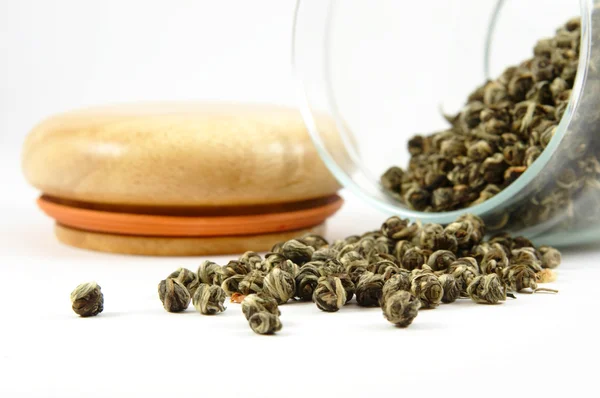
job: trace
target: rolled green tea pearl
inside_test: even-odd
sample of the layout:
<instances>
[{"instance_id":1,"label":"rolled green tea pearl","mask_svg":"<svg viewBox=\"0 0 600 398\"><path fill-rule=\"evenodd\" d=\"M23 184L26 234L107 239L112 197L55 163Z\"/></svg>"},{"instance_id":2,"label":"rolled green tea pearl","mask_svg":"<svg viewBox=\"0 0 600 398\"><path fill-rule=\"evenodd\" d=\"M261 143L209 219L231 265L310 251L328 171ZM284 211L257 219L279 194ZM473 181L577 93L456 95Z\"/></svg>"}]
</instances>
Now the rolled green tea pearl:
<instances>
[{"instance_id":1,"label":"rolled green tea pearl","mask_svg":"<svg viewBox=\"0 0 600 398\"><path fill-rule=\"evenodd\" d=\"M274 268L265 276L263 290L277 301L278 304L283 304L285 303L294 296L296 289L295 279L291 274L279 268Z\"/></svg>"},{"instance_id":2,"label":"rolled green tea pearl","mask_svg":"<svg viewBox=\"0 0 600 398\"><path fill-rule=\"evenodd\" d=\"M323 261L332 260L337 258L337 252L335 249L328 247L322 247L314 252L312 256L311 261Z\"/></svg>"},{"instance_id":3,"label":"rolled green tea pearl","mask_svg":"<svg viewBox=\"0 0 600 398\"><path fill-rule=\"evenodd\" d=\"M160 299L166 311L171 312L180 312L185 310L189 306L191 299L189 292L182 283L175 279L168 278L168 279L161 281L158 286L159 299Z\"/></svg>"},{"instance_id":4,"label":"rolled green tea pearl","mask_svg":"<svg viewBox=\"0 0 600 398\"><path fill-rule=\"evenodd\" d=\"M338 254L338 259L341 264L346 267L352 264L359 262L364 263L365 267L368 266L368 262L361 252L355 250L354 245L350 245L343 248Z\"/></svg>"},{"instance_id":5,"label":"rolled green tea pearl","mask_svg":"<svg viewBox=\"0 0 600 398\"><path fill-rule=\"evenodd\" d=\"M385 301L387 297L399 291L405 291L410 292L411 286L411 282L410 273L405 270L402 271L405 271L394 275L385 282L382 289L382 298L381 300L382 306Z\"/></svg>"},{"instance_id":6,"label":"rolled green tea pearl","mask_svg":"<svg viewBox=\"0 0 600 398\"><path fill-rule=\"evenodd\" d=\"M471 247L469 256L470 255L471 256L480 264L483 259L483 258L488 251L492 249L490 244L486 242L487 243L481 243L477 245Z\"/></svg>"},{"instance_id":7,"label":"rolled green tea pearl","mask_svg":"<svg viewBox=\"0 0 600 398\"><path fill-rule=\"evenodd\" d=\"M430 223L422 226L419 235L413 239L413 243L424 249L434 250L434 248L436 245L435 241L436 237L443 235L444 229L440 224Z\"/></svg>"},{"instance_id":8,"label":"rolled green tea pearl","mask_svg":"<svg viewBox=\"0 0 600 398\"><path fill-rule=\"evenodd\" d=\"M71 293L70 298L73 311L82 317L96 316L103 311L104 299L103 294L101 291L101 287L95 282L89 282L78 285Z\"/></svg>"},{"instance_id":9,"label":"rolled green tea pearl","mask_svg":"<svg viewBox=\"0 0 600 398\"><path fill-rule=\"evenodd\" d=\"M442 299L443 295L443 288L441 283L436 275L430 272L424 272L414 276L411 282L411 293L422 302L422 308L434 308L438 306Z\"/></svg>"},{"instance_id":10,"label":"rolled green tea pearl","mask_svg":"<svg viewBox=\"0 0 600 398\"><path fill-rule=\"evenodd\" d=\"M541 264L543 268L548 268L552 269L558 267L561 262L561 253L556 249L552 247L548 246L540 246L539 249L540 254L542 255Z\"/></svg>"},{"instance_id":11,"label":"rolled green tea pearl","mask_svg":"<svg viewBox=\"0 0 600 398\"><path fill-rule=\"evenodd\" d=\"M311 246L315 251L325 247L328 246L328 241L324 238L321 236L316 234L306 233L298 239L301 242L308 246Z\"/></svg>"},{"instance_id":12,"label":"rolled green tea pearl","mask_svg":"<svg viewBox=\"0 0 600 398\"><path fill-rule=\"evenodd\" d=\"M542 269L542 264L541 255L535 248L531 247L522 247L524 248L514 249L511 253L510 264L520 264L525 263L533 265L534 271L538 271Z\"/></svg>"},{"instance_id":13,"label":"rolled green tea pearl","mask_svg":"<svg viewBox=\"0 0 600 398\"><path fill-rule=\"evenodd\" d=\"M456 255L452 252L448 250L437 250L430 255L427 261L428 266L432 268L433 271L442 271L447 270L451 263L456 260Z\"/></svg>"},{"instance_id":14,"label":"rolled green tea pearl","mask_svg":"<svg viewBox=\"0 0 600 398\"><path fill-rule=\"evenodd\" d=\"M197 288L200 282L197 274L185 268L179 268L167 277L169 278L176 279L180 281L188 290L188 291L192 297Z\"/></svg>"},{"instance_id":15,"label":"rolled green tea pearl","mask_svg":"<svg viewBox=\"0 0 600 398\"><path fill-rule=\"evenodd\" d=\"M246 275L242 274L238 274L225 279L221 285L222 289L223 289L229 297L236 293L241 293L239 288L239 284L243 281Z\"/></svg>"},{"instance_id":16,"label":"rolled green tea pearl","mask_svg":"<svg viewBox=\"0 0 600 398\"><path fill-rule=\"evenodd\" d=\"M380 253L387 253L388 249L387 245L382 242L378 241L372 236L362 237L361 240L354 245L356 251L362 254L365 259L368 259Z\"/></svg>"},{"instance_id":17,"label":"rolled green tea pearl","mask_svg":"<svg viewBox=\"0 0 600 398\"><path fill-rule=\"evenodd\" d=\"M508 257L504 251L498 248L491 247L484 255L481 261L480 266L480 270L482 274L501 274L503 269L509 266L510 262Z\"/></svg>"},{"instance_id":18,"label":"rolled green tea pearl","mask_svg":"<svg viewBox=\"0 0 600 398\"><path fill-rule=\"evenodd\" d=\"M264 287L264 281L265 277L263 273L257 270L254 270L249 273L239 282L238 289L239 293L246 295L261 292Z\"/></svg>"},{"instance_id":19,"label":"rolled green tea pearl","mask_svg":"<svg viewBox=\"0 0 600 398\"><path fill-rule=\"evenodd\" d=\"M512 291L519 292L525 289L531 288L533 290L537 289L536 274L529 266L522 264L517 264L504 269L503 276L503 280L507 287Z\"/></svg>"},{"instance_id":20,"label":"rolled green tea pearl","mask_svg":"<svg viewBox=\"0 0 600 398\"><path fill-rule=\"evenodd\" d=\"M513 244L511 248L513 249L528 248L533 248L534 246L532 242L528 239L522 236L518 236L513 238Z\"/></svg>"},{"instance_id":21,"label":"rolled green tea pearl","mask_svg":"<svg viewBox=\"0 0 600 398\"><path fill-rule=\"evenodd\" d=\"M465 221L456 221L449 224L444 228L444 233L453 235L456 239L459 248L466 248L472 246L472 238L477 239L477 237L472 235L477 234L473 223Z\"/></svg>"},{"instance_id":22,"label":"rolled green tea pearl","mask_svg":"<svg viewBox=\"0 0 600 398\"><path fill-rule=\"evenodd\" d=\"M241 308L243 313L248 321L253 314L260 312L267 312L278 316L282 314L281 313L278 307L277 301L275 299L263 292L258 293L249 295L244 298L241 304Z\"/></svg>"},{"instance_id":23,"label":"rolled green tea pearl","mask_svg":"<svg viewBox=\"0 0 600 398\"><path fill-rule=\"evenodd\" d=\"M252 269L247 268L246 264L242 263L237 260L228 261L230 262L221 268L222 281L234 275L244 275L250 272ZM202 282L202 278L200 268L198 274L202 284L206 282ZM208 283L210 278L206 278Z\"/></svg>"},{"instance_id":24,"label":"rolled green tea pearl","mask_svg":"<svg viewBox=\"0 0 600 398\"><path fill-rule=\"evenodd\" d=\"M193 305L198 312L205 315L212 315L217 314L225 310L224 302L226 298L226 293L219 285L209 285L204 283L199 285L192 299Z\"/></svg>"},{"instance_id":25,"label":"rolled green tea pearl","mask_svg":"<svg viewBox=\"0 0 600 398\"><path fill-rule=\"evenodd\" d=\"M314 291L313 300L319 309L326 312L337 312L346 302L347 297L345 289L340 278L332 276L326 276L319 279L317 287Z\"/></svg>"},{"instance_id":26,"label":"rolled green tea pearl","mask_svg":"<svg viewBox=\"0 0 600 398\"><path fill-rule=\"evenodd\" d=\"M418 224L414 224L410 225L410 221L407 219L402 219L396 216L392 216L383 223L381 227L381 233L385 236L391 239L397 240L410 239L415 235L418 230Z\"/></svg>"},{"instance_id":27,"label":"rolled green tea pearl","mask_svg":"<svg viewBox=\"0 0 600 398\"><path fill-rule=\"evenodd\" d=\"M357 263L349 265L346 269L346 273L348 274L355 285L357 285L360 279L364 273L369 272L367 268L368 265L363 265L362 263L358 262Z\"/></svg>"},{"instance_id":28,"label":"rolled green tea pearl","mask_svg":"<svg viewBox=\"0 0 600 398\"><path fill-rule=\"evenodd\" d=\"M371 264L370 266L373 272L377 274L383 275L389 267L393 267L389 271L389 273L396 273L395 271L401 268L394 262L388 259L383 259L378 261ZM394 271L391 270L394 269Z\"/></svg>"},{"instance_id":29,"label":"rolled green tea pearl","mask_svg":"<svg viewBox=\"0 0 600 398\"><path fill-rule=\"evenodd\" d=\"M349 275L345 273L339 273L337 274L332 274L332 276L334 276L340 279L344 288L346 292L346 303L348 303L354 296L356 288Z\"/></svg>"},{"instance_id":30,"label":"rolled green tea pearl","mask_svg":"<svg viewBox=\"0 0 600 398\"><path fill-rule=\"evenodd\" d=\"M470 237L470 244L475 245L479 244L482 240L485 234L485 224L480 217L473 214L468 213L462 215L458 217L456 221L461 222L465 222L470 223L473 227L473 231Z\"/></svg>"},{"instance_id":31,"label":"rolled green tea pearl","mask_svg":"<svg viewBox=\"0 0 600 398\"><path fill-rule=\"evenodd\" d=\"M442 303L451 303L455 301L459 298L461 293L459 284L453 276L449 274L444 274L438 277L439 280L442 285L443 290Z\"/></svg>"},{"instance_id":32,"label":"rolled green tea pearl","mask_svg":"<svg viewBox=\"0 0 600 398\"><path fill-rule=\"evenodd\" d=\"M428 258L427 253L419 247L412 247L406 251L402 259L401 264L402 268L409 270L417 269L422 267L422 265L427 263Z\"/></svg>"},{"instance_id":33,"label":"rolled green tea pearl","mask_svg":"<svg viewBox=\"0 0 600 398\"><path fill-rule=\"evenodd\" d=\"M508 245L512 245L512 238L508 237L510 239L509 242L504 243L498 242L491 242L490 240L490 249L499 249L505 252L509 259L512 253L511 252L510 246L506 246Z\"/></svg>"},{"instance_id":34,"label":"rolled green tea pearl","mask_svg":"<svg viewBox=\"0 0 600 398\"><path fill-rule=\"evenodd\" d=\"M506 299L506 292L501 280L496 274L488 274L486 275L481 275L475 278L467 288L467 292L470 298L477 303L486 304L495 304Z\"/></svg>"},{"instance_id":35,"label":"rolled green tea pearl","mask_svg":"<svg viewBox=\"0 0 600 398\"><path fill-rule=\"evenodd\" d=\"M331 244L330 244L329 248L333 250L337 253L338 252L346 245L346 241L343 239L337 239Z\"/></svg>"},{"instance_id":36,"label":"rolled green tea pearl","mask_svg":"<svg viewBox=\"0 0 600 398\"><path fill-rule=\"evenodd\" d=\"M224 270L217 264L211 261L205 260L199 267L197 271L199 282L211 285L220 285L224 279ZM227 267L233 265L238 266L240 263L230 263ZM230 267L230 271L234 270Z\"/></svg>"},{"instance_id":37,"label":"rolled green tea pearl","mask_svg":"<svg viewBox=\"0 0 600 398\"><path fill-rule=\"evenodd\" d=\"M272 247L270 251L272 253L282 254L282 248L285 243L285 241L281 241L276 243L272 246Z\"/></svg>"},{"instance_id":38,"label":"rolled green tea pearl","mask_svg":"<svg viewBox=\"0 0 600 398\"><path fill-rule=\"evenodd\" d=\"M468 286L474 278L480 274L479 269L477 262L474 258L470 257L462 257L453 262L448 268L447 273L451 274L456 280L459 285L462 294L466 295L467 294L466 290Z\"/></svg>"},{"instance_id":39,"label":"rolled green tea pearl","mask_svg":"<svg viewBox=\"0 0 600 398\"><path fill-rule=\"evenodd\" d=\"M402 290L393 293L386 299L382 306L384 317L390 322L401 328L409 326L413 322L414 318L418 315L418 311L421 306L421 302L410 293Z\"/></svg>"},{"instance_id":40,"label":"rolled green tea pearl","mask_svg":"<svg viewBox=\"0 0 600 398\"><path fill-rule=\"evenodd\" d=\"M291 260L287 260L283 262L274 266L273 269L278 268L290 274L294 277L296 276L299 270L299 266L292 261Z\"/></svg>"},{"instance_id":41,"label":"rolled green tea pearl","mask_svg":"<svg viewBox=\"0 0 600 398\"><path fill-rule=\"evenodd\" d=\"M368 271L363 273L356 285L356 298L358 305L368 307L375 307L380 305L380 301L382 297L383 291L384 280L382 275L376 274Z\"/></svg>"},{"instance_id":42,"label":"rolled green tea pearl","mask_svg":"<svg viewBox=\"0 0 600 398\"><path fill-rule=\"evenodd\" d=\"M390 266L386 267L383 271L383 273L379 273L383 276L385 282L391 278L391 277L397 274L402 273L410 274L410 272L395 265L396 266Z\"/></svg>"},{"instance_id":43,"label":"rolled green tea pearl","mask_svg":"<svg viewBox=\"0 0 600 398\"><path fill-rule=\"evenodd\" d=\"M400 168L396 166L393 166L386 171L380 178L380 182L389 193L396 196L396 192L400 192L404 175L404 171Z\"/></svg>"},{"instance_id":44,"label":"rolled green tea pearl","mask_svg":"<svg viewBox=\"0 0 600 398\"><path fill-rule=\"evenodd\" d=\"M397 242L393 251L393 253L398 263L401 264L403 257L407 250L414 247L414 244L410 241L406 240L402 240L398 242Z\"/></svg>"},{"instance_id":45,"label":"rolled green tea pearl","mask_svg":"<svg viewBox=\"0 0 600 398\"><path fill-rule=\"evenodd\" d=\"M251 328L255 333L263 335L273 334L278 331L281 330L282 326L278 316L268 312L259 312L252 315L249 319L249 324Z\"/></svg>"},{"instance_id":46,"label":"rolled green tea pearl","mask_svg":"<svg viewBox=\"0 0 600 398\"><path fill-rule=\"evenodd\" d=\"M286 258L290 260L296 264L301 266L305 263L310 261L315 250L314 248L294 239L292 239L284 243L281 248L281 252Z\"/></svg>"},{"instance_id":47,"label":"rolled green tea pearl","mask_svg":"<svg viewBox=\"0 0 600 398\"><path fill-rule=\"evenodd\" d=\"M390 261L398 267L400 263L393 254L387 253L378 253L370 257L372 258L368 261L375 263L377 263L385 260Z\"/></svg>"},{"instance_id":48,"label":"rolled green tea pearl","mask_svg":"<svg viewBox=\"0 0 600 398\"><path fill-rule=\"evenodd\" d=\"M332 260L328 260L323 262L319 267L319 269L322 275L329 275L342 273L346 273L346 268L339 260L333 259Z\"/></svg>"},{"instance_id":49,"label":"rolled green tea pearl","mask_svg":"<svg viewBox=\"0 0 600 398\"><path fill-rule=\"evenodd\" d=\"M298 273L295 278L296 288L296 292L295 296L304 301L308 301L312 300L314 291L317 286L319 278L322 276L321 272L318 266L313 262L307 262L300 268Z\"/></svg>"},{"instance_id":50,"label":"rolled green tea pearl","mask_svg":"<svg viewBox=\"0 0 600 398\"><path fill-rule=\"evenodd\" d=\"M288 261L286 257L280 253L270 252L265 255L265 259L263 261L261 265L261 270L266 273L270 272L274 268Z\"/></svg>"},{"instance_id":51,"label":"rolled green tea pearl","mask_svg":"<svg viewBox=\"0 0 600 398\"><path fill-rule=\"evenodd\" d=\"M250 269L257 269L259 268L262 261L263 260L261 256L255 252L251 251L248 251L244 253L239 257L239 261L243 263Z\"/></svg>"}]
</instances>

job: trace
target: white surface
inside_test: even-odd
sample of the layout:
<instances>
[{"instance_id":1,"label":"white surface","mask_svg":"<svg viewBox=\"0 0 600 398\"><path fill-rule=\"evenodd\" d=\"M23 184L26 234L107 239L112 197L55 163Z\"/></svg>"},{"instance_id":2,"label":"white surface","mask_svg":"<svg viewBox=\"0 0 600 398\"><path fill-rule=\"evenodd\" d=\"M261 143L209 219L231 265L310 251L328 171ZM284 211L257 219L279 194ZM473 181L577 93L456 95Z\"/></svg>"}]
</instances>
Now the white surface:
<instances>
[{"instance_id":1,"label":"white surface","mask_svg":"<svg viewBox=\"0 0 600 398\"><path fill-rule=\"evenodd\" d=\"M281 306L283 329L277 336L257 336L249 329L238 304L229 304L223 315L203 317L191 308L181 315L164 312L156 292L157 282L180 265L194 270L204 258L145 258L94 253L63 246L53 238L51 222L33 207L34 194L24 196L22 205L5 205L0 266L2 327L0 333L0 397L157 396L191 394L201 396L289 397L312 396L432 396L438 393L447 396L487 396L574 396L598 390L595 380L599 355L597 282L600 278L600 251L590 248L565 252L556 286L561 293L524 295L497 306L478 305L464 300L432 310L422 310L409 329L397 329L383 319L380 309L363 309L353 303L332 314L319 311L313 303L293 303ZM383 217L362 207L351 196L343 209L330 221L329 239L376 228ZM69 293L80 281L97 280L105 295L105 310L99 317L82 319L70 311ZM231 257L212 257L221 264Z\"/></svg>"},{"instance_id":2,"label":"white surface","mask_svg":"<svg viewBox=\"0 0 600 398\"><path fill-rule=\"evenodd\" d=\"M465 301L421 312L408 330L396 329L384 320L379 309L361 309L352 304L333 314L322 313L312 303L281 306L284 329L278 336L262 337L250 331L238 306L231 303L224 315L204 317L190 309L184 314L168 314L162 308L155 289L159 280L180 265L194 269L204 258L173 259L118 256L84 251L60 245L53 237L51 222L33 206L37 193L23 182L18 163L21 141L32 125L47 114L90 103L150 99L210 98L293 102L288 63L289 39L293 1L182 1L176 2L108 1L101 2L59 1L0 1L0 177L3 187L0 204L3 214L0 235L0 397L89 397L131 396L266 397L319 396L327 397L408 396L593 396L597 394L598 322L597 317L600 247L566 251L556 284L559 295L522 295L499 306L478 305ZM378 227L384 217L347 196L347 205L331 220L328 238L332 239ZM105 313L95 318L81 320L70 310L69 293L78 283L97 279L106 297ZM227 258L212 258L222 264Z\"/></svg>"}]
</instances>

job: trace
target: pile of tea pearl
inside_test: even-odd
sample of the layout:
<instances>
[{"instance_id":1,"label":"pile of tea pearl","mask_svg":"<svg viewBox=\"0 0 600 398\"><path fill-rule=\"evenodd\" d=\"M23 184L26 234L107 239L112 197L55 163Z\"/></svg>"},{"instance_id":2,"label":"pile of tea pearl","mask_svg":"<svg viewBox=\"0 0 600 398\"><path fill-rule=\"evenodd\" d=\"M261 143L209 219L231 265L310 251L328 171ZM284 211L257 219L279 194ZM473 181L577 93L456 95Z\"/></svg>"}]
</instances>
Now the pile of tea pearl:
<instances>
[{"instance_id":1,"label":"pile of tea pearl","mask_svg":"<svg viewBox=\"0 0 600 398\"><path fill-rule=\"evenodd\" d=\"M468 299L481 304L497 304L519 292L554 291L540 288L537 284L556 280L554 270L561 262L560 251L548 246L536 247L525 237L513 237L505 233L498 234L484 241L485 225L481 218L467 213L448 225L413 223L395 216L387 219L380 229L330 242L316 234L306 234L295 239L278 243L264 256L250 251L222 266L210 261L204 261L195 272L181 267L158 284L159 298L168 312L183 312L191 301L198 312L205 315L214 315L224 311L226 297L230 296L232 302L241 302L241 309L252 330L259 334L273 334L281 329L279 306L291 300L313 302L320 311L337 312L354 299L357 305L363 307L381 307L385 319L400 327L408 327L422 309L430 309L462 299Z\"/></svg>"}]
</instances>

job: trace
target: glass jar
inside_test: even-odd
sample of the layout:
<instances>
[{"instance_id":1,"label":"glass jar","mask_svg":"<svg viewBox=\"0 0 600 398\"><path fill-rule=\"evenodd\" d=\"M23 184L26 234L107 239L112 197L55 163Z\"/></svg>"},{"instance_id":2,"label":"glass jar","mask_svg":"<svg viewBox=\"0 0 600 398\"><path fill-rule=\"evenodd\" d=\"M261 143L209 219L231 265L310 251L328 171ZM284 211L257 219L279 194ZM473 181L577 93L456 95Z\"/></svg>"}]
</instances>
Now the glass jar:
<instances>
[{"instance_id":1,"label":"glass jar","mask_svg":"<svg viewBox=\"0 0 600 398\"><path fill-rule=\"evenodd\" d=\"M343 0L297 1L294 27L292 61L298 85L299 106L310 134L325 163L340 182L367 203L388 213L424 222L448 223L464 213L473 213L485 219L491 233L506 231L528 237L537 243L562 246L600 240L600 144L597 131L600 127L599 96L600 85L600 0L581 0L579 5L572 1L481 1L411 2ZM408 164L407 140L416 133L426 134L449 127L443 115L457 113L471 91L486 81L500 75L504 69L532 56L532 50L539 39L551 36L570 19L581 16L579 59L572 62L578 66L570 96L559 109L553 108L555 120L560 120L553 133L536 144L542 151L516 180L488 199L463 209L440 212L427 212L410 209L386 191L380 182L380 176L392 165L403 167ZM343 150L329 144L332 140L318 122L323 114L336 122L338 138L344 143Z\"/></svg>"}]
</instances>

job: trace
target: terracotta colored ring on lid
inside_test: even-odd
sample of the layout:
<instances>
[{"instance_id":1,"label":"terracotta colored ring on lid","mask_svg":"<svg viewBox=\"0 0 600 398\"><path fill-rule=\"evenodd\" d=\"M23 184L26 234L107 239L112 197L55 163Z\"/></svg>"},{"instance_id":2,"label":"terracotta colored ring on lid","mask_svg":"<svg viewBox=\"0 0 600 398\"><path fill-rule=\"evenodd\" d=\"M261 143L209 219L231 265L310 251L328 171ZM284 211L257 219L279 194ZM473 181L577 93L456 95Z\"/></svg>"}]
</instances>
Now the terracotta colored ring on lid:
<instances>
[{"instance_id":1,"label":"terracotta colored ring on lid","mask_svg":"<svg viewBox=\"0 0 600 398\"><path fill-rule=\"evenodd\" d=\"M322 223L342 206L343 200L337 195L333 195L328 198L324 198L318 206L287 211L262 214L223 216L178 216L124 213L120 212L103 211L65 205L43 196L37 200L39 207L48 215L56 220L59 224L82 230L127 235L173 237L227 236L250 235L297 230L318 225Z\"/></svg>"}]
</instances>

